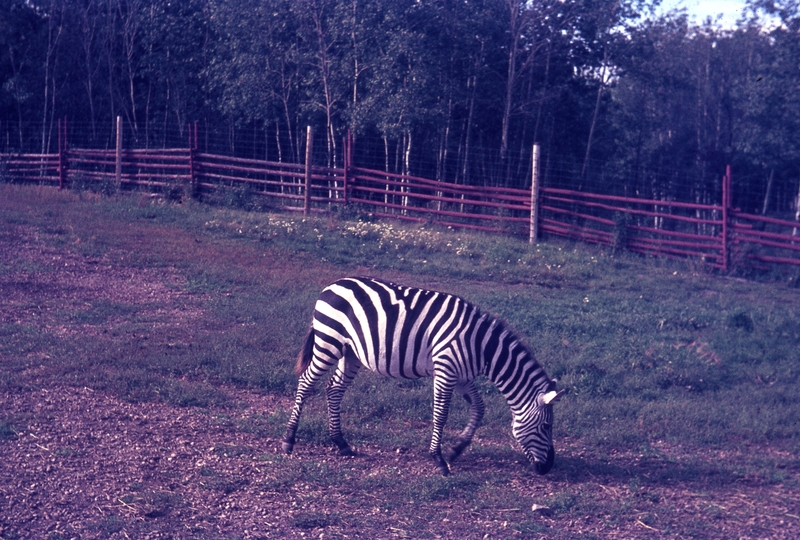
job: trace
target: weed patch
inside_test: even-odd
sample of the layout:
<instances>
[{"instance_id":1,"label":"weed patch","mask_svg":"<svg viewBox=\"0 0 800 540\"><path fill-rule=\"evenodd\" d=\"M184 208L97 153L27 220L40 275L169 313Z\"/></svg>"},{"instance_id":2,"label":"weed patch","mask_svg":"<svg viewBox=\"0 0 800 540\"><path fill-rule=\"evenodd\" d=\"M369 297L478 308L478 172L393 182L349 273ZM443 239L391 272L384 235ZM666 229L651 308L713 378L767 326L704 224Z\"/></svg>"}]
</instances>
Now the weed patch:
<instances>
[{"instance_id":1,"label":"weed patch","mask_svg":"<svg viewBox=\"0 0 800 540\"><path fill-rule=\"evenodd\" d=\"M12 425L2 421L0 421L0 441L4 441L14 439L17 435L17 431Z\"/></svg>"},{"instance_id":2,"label":"weed patch","mask_svg":"<svg viewBox=\"0 0 800 540\"><path fill-rule=\"evenodd\" d=\"M420 478L413 482L406 483L403 487L401 494L411 503L439 501L443 500L456 499L470 501L476 496L476 491L479 485L477 481L466 474L446 477L435 476L427 478Z\"/></svg>"},{"instance_id":3,"label":"weed patch","mask_svg":"<svg viewBox=\"0 0 800 540\"><path fill-rule=\"evenodd\" d=\"M339 523L339 517L334 514L328 514L317 512L297 512L292 518L292 522L293 526L302 529L309 529L324 528Z\"/></svg>"}]
</instances>

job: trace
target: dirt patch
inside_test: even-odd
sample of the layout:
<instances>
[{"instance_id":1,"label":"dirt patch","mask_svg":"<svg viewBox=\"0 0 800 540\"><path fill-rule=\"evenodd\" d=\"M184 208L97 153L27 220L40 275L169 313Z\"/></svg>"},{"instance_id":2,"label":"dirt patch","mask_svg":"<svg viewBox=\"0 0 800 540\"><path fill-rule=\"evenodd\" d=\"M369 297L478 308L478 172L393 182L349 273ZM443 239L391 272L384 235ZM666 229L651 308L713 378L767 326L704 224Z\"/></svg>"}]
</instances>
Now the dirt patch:
<instances>
[{"instance_id":1,"label":"dirt patch","mask_svg":"<svg viewBox=\"0 0 800 540\"><path fill-rule=\"evenodd\" d=\"M0 492L2 496L2 538L18 535L34 538L60 535L65 538L154 537L189 534L200 537L208 533L236 532L251 538L267 532L269 519L274 519L276 493L265 493L257 487L265 476L258 470L266 465L258 459L273 442L236 429L237 413L176 408L150 403L130 404L88 389L54 388L0 397L0 406L7 413L29 415L30 423L11 440L0 443ZM248 407L247 415L289 405L276 398L237 391L237 399ZM164 530L165 521L172 525Z\"/></svg>"},{"instance_id":2,"label":"dirt patch","mask_svg":"<svg viewBox=\"0 0 800 540\"><path fill-rule=\"evenodd\" d=\"M185 279L174 267L166 266L156 269L124 265L125 257L131 254L121 250L111 250L99 256L86 256L53 244L54 234L44 235L32 226L15 226L5 230L0 245L0 256L12 269L0 277L4 300L0 307L0 322L33 325L57 336L96 331L98 324L64 323L64 313L82 313L93 322L104 316L103 308L110 312L114 306L128 306L153 322L154 328L164 324L185 325L201 316L199 305L203 298L195 294L187 294Z\"/></svg>"},{"instance_id":3,"label":"dirt patch","mask_svg":"<svg viewBox=\"0 0 800 540\"><path fill-rule=\"evenodd\" d=\"M356 459L335 458L330 448L301 444L292 458L281 455L280 441L246 429L273 412L289 410L291 399L230 389L237 399L236 408L182 408L153 403L131 403L85 388L58 387L0 396L0 407L5 413L30 418L25 428L0 444L0 538L283 538L380 537L503 538L508 536L566 538L587 535L633 537L699 536L721 538L795 538L800 531L798 495L783 484L765 482L762 477L733 474L721 464L748 459L744 453L725 451L687 459L678 448L663 445L658 456L622 452L600 457L568 440L561 450L558 468L547 480L531 476L514 456L497 460L480 450L468 452L453 471L464 478L477 471L508 474L506 485L495 488L530 492L532 501L544 501L547 493L563 493L549 500L550 512L531 512L529 507L483 508L478 500L467 506L453 504L445 495L421 503L397 499L392 514L386 510L387 474L407 483L439 481L423 453L367 446ZM790 455L763 448L764 455L777 461L785 474L798 474ZM375 492L364 492L345 480L352 475L381 479ZM576 515L569 510L580 501L597 500L596 514ZM603 500L624 502L622 513L611 513ZM492 441L478 441L485 449Z\"/></svg>"}]
</instances>

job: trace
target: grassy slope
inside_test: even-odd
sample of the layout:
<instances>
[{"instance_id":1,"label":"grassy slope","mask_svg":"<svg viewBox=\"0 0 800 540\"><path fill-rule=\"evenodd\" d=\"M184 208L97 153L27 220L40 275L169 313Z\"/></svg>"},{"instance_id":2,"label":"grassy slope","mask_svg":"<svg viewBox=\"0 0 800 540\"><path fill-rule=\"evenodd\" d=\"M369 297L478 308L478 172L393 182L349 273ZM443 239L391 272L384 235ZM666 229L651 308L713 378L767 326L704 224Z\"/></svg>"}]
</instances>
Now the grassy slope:
<instances>
[{"instance_id":1,"label":"grassy slope","mask_svg":"<svg viewBox=\"0 0 800 540\"><path fill-rule=\"evenodd\" d=\"M184 278L185 291L203 296L202 302L225 328L224 333L208 328L191 338L208 340L200 345L174 341L167 367L159 350L152 359L127 350L112 362L118 369L124 356L141 377L182 377L215 379L290 392L295 381L287 373L319 288L337 276L352 273L372 274L457 293L500 315L525 336L549 371L570 393L559 409L559 431L598 443L625 444L663 438L702 444L733 440L793 442L797 438L800 397L796 367L800 358L800 291L783 285L754 283L714 276L687 265L613 254L576 245L543 243L533 246L503 238L359 219L355 216L311 219L239 212L196 205L165 205L148 201L102 200L72 204L74 196L39 193L19 207L3 207L4 222L36 228L46 242L98 260L110 257L129 266L145 268L171 267ZM101 324L112 319L125 319L115 331L136 333L137 309L103 302L65 315L78 324ZM38 332L37 327L5 324L6 355L25 350L20 336ZM19 195L27 192L7 187L5 195ZM259 257L270 257L270 267L263 266ZM393 397L389 394L383 406L392 407ZM76 339L75 352L87 345ZM428 415L425 403L418 414ZM71 347L64 342L47 346ZM137 346L146 356L150 348Z\"/></svg>"},{"instance_id":2,"label":"grassy slope","mask_svg":"<svg viewBox=\"0 0 800 540\"><path fill-rule=\"evenodd\" d=\"M596 444L606 441L613 446L666 438L683 443L796 441L800 403L796 369L800 356L800 290L777 283L764 284L714 276L690 265L618 255L573 244L547 243L529 246L516 240L437 229L371 221L359 215L310 219L202 209L203 230L216 236L267 247L334 269L332 273L367 273L457 293L502 316L528 340L550 373L569 389L570 397L560 408L560 429ZM300 305L287 306L291 318L295 309L302 313L296 325L303 327L310 303L307 295ZM182 222L192 232L201 228L196 215L192 223ZM391 407L391 394L385 406Z\"/></svg>"},{"instance_id":3,"label":"grassy slope","mask_svg":"<svg viewBox=\"0 0 800 540\"><path fill-rule=\"evenodd\" d=\"M432 228L371 221L353 214L307 219L292 216L249 213L194 204L173 205L137 198L111 200L35 189L0 186L0 222L7 237L35 236L41 246L114 268L170 273L181 311L202 313L187 326L168 326L153 306L121 301L66 302L58 306L28 306L83 331L56 338L50 330L56 325L44 315L0 322L0 387L6 392L58 382L104 389L133 400L161 399L185 405L226 404L236 398L218 389L220 382L290 395L296 379L289 372L318 291L326 283L346 273L370 274L456 293L502 316L527 339L548 371L569 392L557 410L556 439L608 455L622 451L656 452L665 444L688 448L756 447L765 443L797 453L800 394L797 377L800 354L800 293L782 283L763 284L710 275L691 265L644 259L558 242L529 245L513 240ZM430 412L429 382L393 382L363 374L347 397L345 427L353 443L422 449L420 430L427 435ZM509 414L491 385L484 385L490 410L475 451L505 456ZM326 443L322 400L316 400L301 424L300 443ZM3 258L0 276L58 272L50 264ZM280 411L244 427L271 437L280 435L286 414ZM556 493L548 504L565 513L578 510L575 493ZM586 464L572 456L561 465L570 474ZM1 418L0 434L25 418ZM450 425L463 423L465 407L457 406ZM469 488L452 484L453 497L468 497ZM463 482L484 482L473 474Z\"/></svg>"}]
</instances>

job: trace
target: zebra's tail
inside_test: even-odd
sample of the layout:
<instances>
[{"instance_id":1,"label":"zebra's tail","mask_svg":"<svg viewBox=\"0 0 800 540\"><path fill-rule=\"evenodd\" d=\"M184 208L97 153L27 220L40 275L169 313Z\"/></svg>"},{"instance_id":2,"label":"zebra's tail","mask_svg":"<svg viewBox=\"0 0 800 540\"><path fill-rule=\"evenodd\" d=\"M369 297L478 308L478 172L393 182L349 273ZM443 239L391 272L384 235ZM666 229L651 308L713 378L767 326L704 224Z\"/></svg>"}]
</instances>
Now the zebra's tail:
<instances>
[{"instance_id":1,"label":"zebra's tail","mask_svg":"<svg viewBox=\"0 0 800 540\"><path fill-rule=\"evenodd\" d=\"M313 350L314 336L313 328L310 328L305 339L304 344L298 356L294 371L294 373L298 376L302 375L311 363Z\"/></svg>"}]
</instances>

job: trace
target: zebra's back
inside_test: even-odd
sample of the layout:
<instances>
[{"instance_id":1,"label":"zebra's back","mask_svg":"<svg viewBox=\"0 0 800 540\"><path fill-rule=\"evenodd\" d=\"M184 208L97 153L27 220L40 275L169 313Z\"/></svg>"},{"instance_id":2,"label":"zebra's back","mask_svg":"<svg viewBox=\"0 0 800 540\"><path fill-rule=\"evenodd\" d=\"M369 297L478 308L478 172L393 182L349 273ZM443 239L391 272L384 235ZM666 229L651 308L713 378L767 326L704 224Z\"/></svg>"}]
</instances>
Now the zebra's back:
<instances>
[{"instance_id":1,"label":"zebra's back","mask_svg":"<svg viewBox=\"0 0 800 540\"><path fill-rule=\"evenodd\" d=\"M476 307L454 295L399 285L371 278L343 278L323 290L316 304L313 326L315 332L329 342L348 347L361 363L373 371L393 378L418 378L433 375L433 358L443 353L447 347L451 347L465 321L480 315Z\"/></svg>"}]
</instances>

